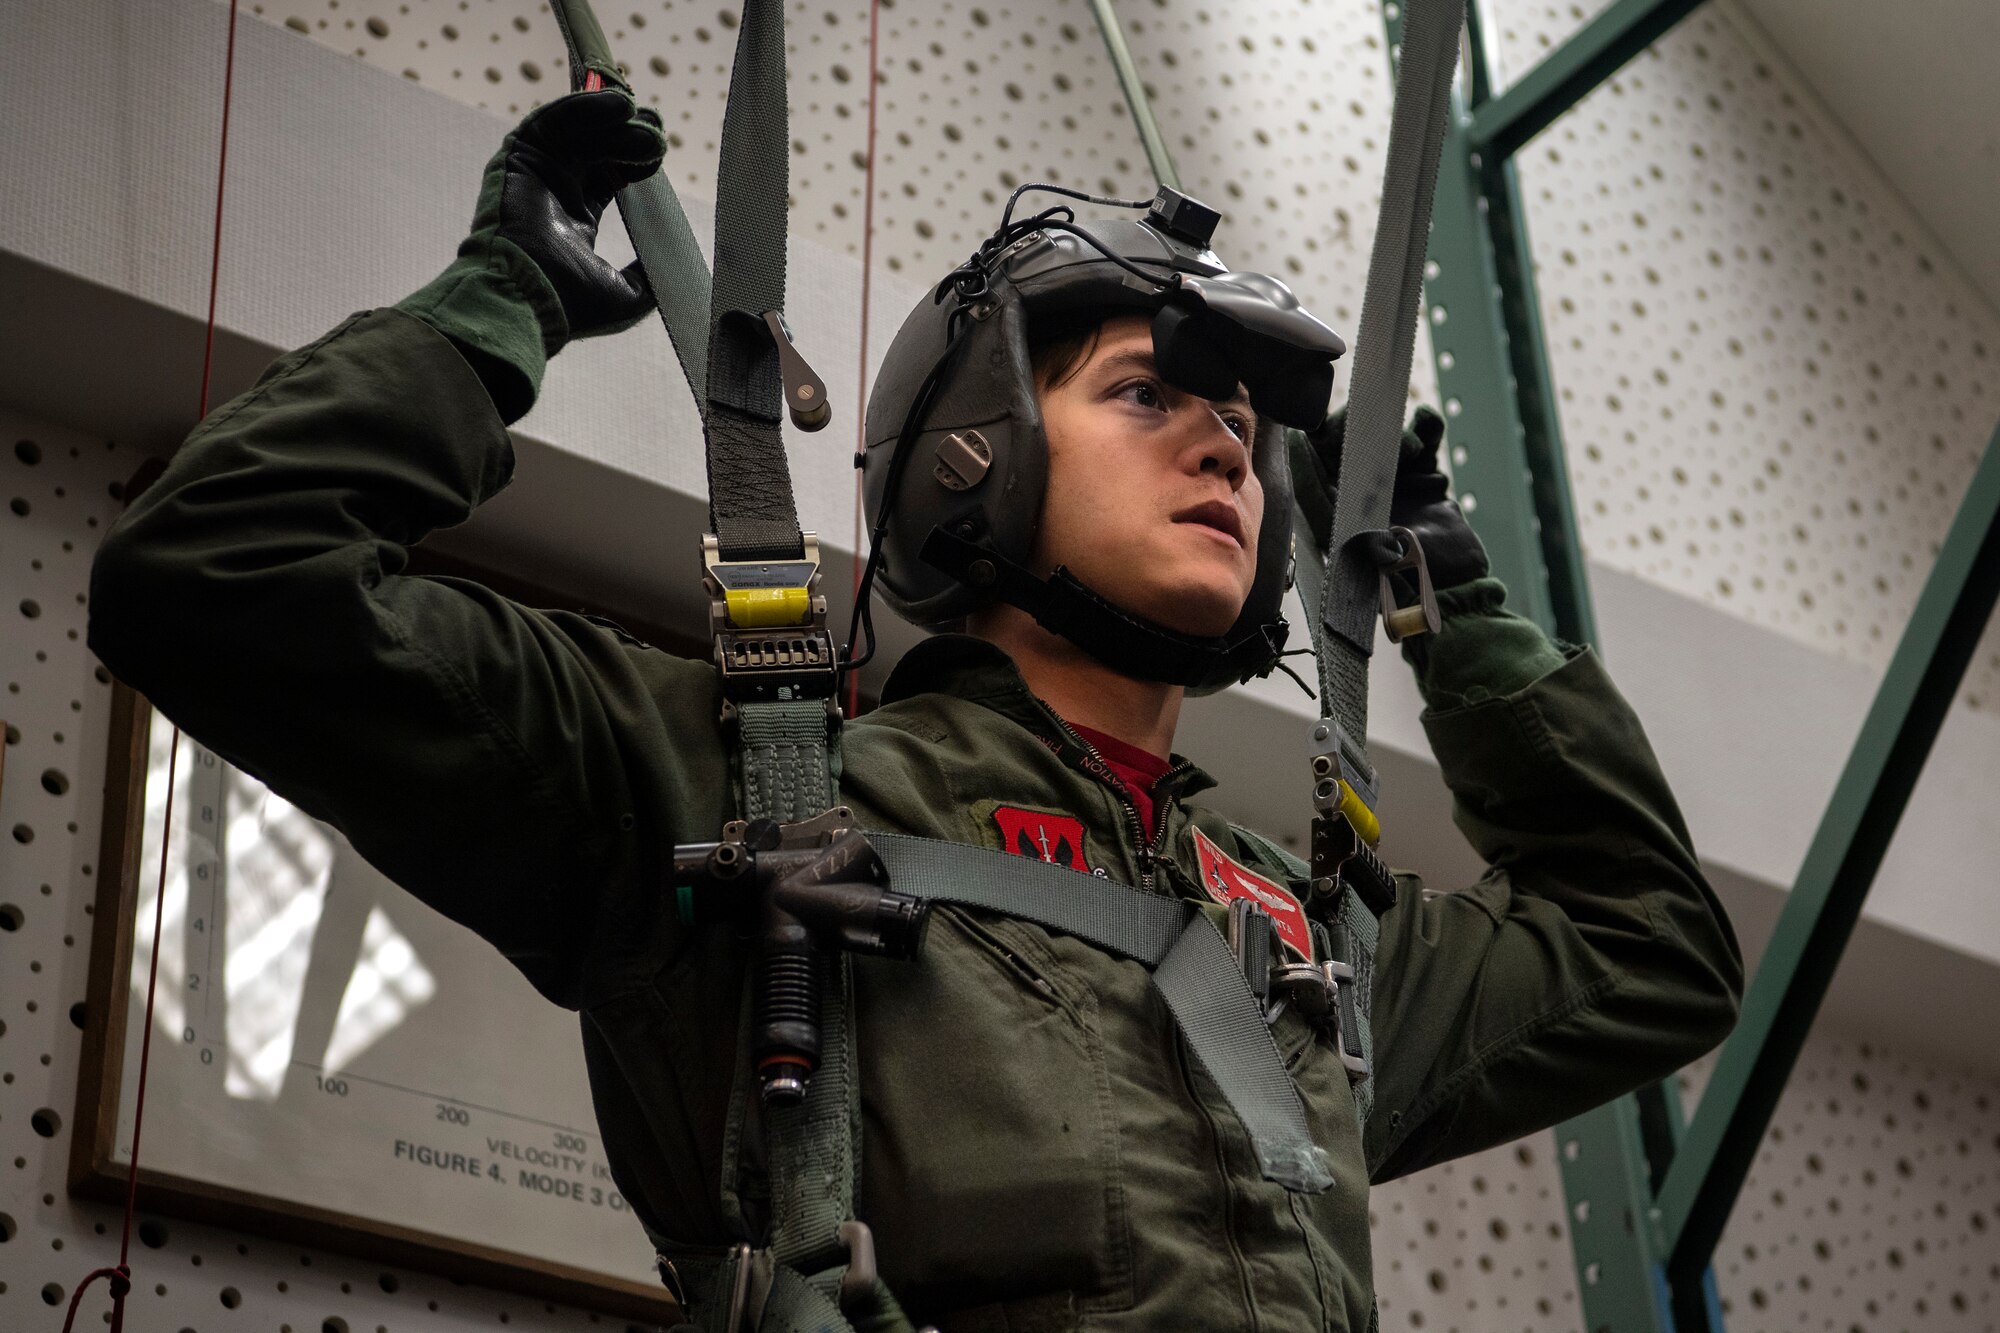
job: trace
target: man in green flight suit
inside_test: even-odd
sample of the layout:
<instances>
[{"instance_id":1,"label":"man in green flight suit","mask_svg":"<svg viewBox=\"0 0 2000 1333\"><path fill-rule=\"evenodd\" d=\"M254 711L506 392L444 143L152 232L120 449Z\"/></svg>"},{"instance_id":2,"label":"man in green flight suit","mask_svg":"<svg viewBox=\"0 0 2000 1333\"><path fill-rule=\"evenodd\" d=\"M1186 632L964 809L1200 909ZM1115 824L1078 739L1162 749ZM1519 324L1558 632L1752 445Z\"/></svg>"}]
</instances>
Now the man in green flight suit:
<instances>
[{"instance_id":1,"label":"man in green flight suit","mask_svg":"<svg viewBox=\"0 0 2000 1333\"><path fill-rule=\"evenodd\" d=\"M663 150L656 120L614 89L562 98L530 115L489 165L471 235L441 278L396 307L354 315L207 419L108 536L94 566L90 643L106 664L204 743L343 833L387 876L496 945L549 1000L579 1011L597 1111L618 1184L661 1248L690 1254L761 1236L771 1199L754 1097L740 1141L727 1133L747 947L732 927L684 925L664 890L675 846L711 841L738 809L716 668L653 649L598 620L526 608L470 582L406 574L407 548L466 517L510 480L508 424L531 406L547 359L569 339L626 328L650 310L643 280L595 257L596 221L618 185L652 172ZM1424 721L1466 834L1491 865L1475 886L1440 894L1403 875L1381 919L1372 990L1374 1064L1365 1119L1333 1035L1290 1008L1271 1027L1336 1183L1310 1195L1262 1179L1243 1128L1184 1046L1143 965L1007 914L939 906L918 962L854 959L863 1169L857 1213L873 1229L882 1282L914 1320L945 1330L1370 1328L1372 1300L1366 1185L1542 1128L1675 1069L1721 1040L1741 986L1738 951L1639 725L1591 652L1559 646L1513 615L1435 466L1442 423L1423 414L1405 442L1394 519L1422 537L1439 590L1443 627L1406 652L1428 705ZM990 598L916 618L965 620L905 655L875 711L845 725L839 795L862 826L1037 856L1160 894L1199 899L1220 880L1283 887L1289 873L1267 846L1190 801L1210 780L1170 749L1186 684L1159 679L1112 643L1052 633L1021 607ZM1267 553L1290 544L1282 433L1249 392L1190 393L1161 374L1140 299L1027 318L1021 408L1039 425L1010 444L1042 486L1008 499L1022 566L1039 579L1070 572L1146 643L1220 644L1282 574ZM921 613L920 563L903 537L884 575L892 605ZM848 1311L860 1327L901 1327L886 1296ZM1337 460L1339 417L1312 434L1321 470ZM871 453L892 453L900 432L871 428ZM875 399L909 395L886 369Z\"/></svg>"}]
</instances>

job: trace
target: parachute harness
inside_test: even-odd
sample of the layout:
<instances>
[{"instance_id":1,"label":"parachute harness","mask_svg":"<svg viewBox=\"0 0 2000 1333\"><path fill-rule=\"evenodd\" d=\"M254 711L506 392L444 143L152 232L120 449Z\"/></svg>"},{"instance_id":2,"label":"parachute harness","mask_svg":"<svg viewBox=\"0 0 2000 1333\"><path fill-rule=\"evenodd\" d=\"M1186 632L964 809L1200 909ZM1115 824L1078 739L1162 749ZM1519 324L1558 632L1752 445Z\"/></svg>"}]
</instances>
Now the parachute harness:
<instances>
[{"instance_id":1,"label":"parachute harness","mask_svg":"<svg viewBox=\"0 0 2000 1333\"><path fill-rule=\"evenodd\" d=\"M787 151L782 10L778 0L745 0L722 139L712 279L664 173L620 191L619 205L688 381L703 409L713 530L702 549L725 721L734 725L741 758L741 818L717 842L676 849L674 906L690 925L754 913L760 926L724 1149L722 1202L739 1239L722 1254L672 1245L657 1234L663 1275L706 1330L851 1330L846 1312L868 1301L875 1326L907 1325L876 1273L871 1236L854 1212L861 1143L848 952L917 956L931 904L943 902L1015 915L1145 963L1188 1044L1248 1131L1264 1176L1292 1191L1319 1192L1335 1183L1265 1021L1263 977L1245 975L1259 922L1231 920L1229 939L1194 905L1001 852L893 834L860 835L838 797L840 670L855 670L874 653L868 603L889 504L878 515L844 662L837 660L827 628L817 535L800 531L780 427L779 398L803 430L828 420L825 388L793 347L783 318ZM1387 519L1414 335L1430 203L1464 0L1413 0L1407 17L1385 185L1330 543L1298 563L1319 661L1323 717L1311 728L1316 811L1311 865L1242 830L1262 855L1326 894L1340 942L1300 994L1318 995L1340 1018L1341 1048L1365 1118L1370 1050L1365 1011L1378 914L1393 897L1393 882L1375 854L1374 777L1365 752L1366 671L1382 574L1368 554ZM934 293L967 307L994 256L1034 230L1075 235L1142 280L1164 287L1183 277L1151 274L1098 242L1063 205L1014 223L1015 192L1000 230ZM556 0L575 87L626 86L586 0ZM762 1101L771 1188L769 1229L753 1236L737 1180L753 1087ZM928 406L953 368L965 328L954 310L948 339L903 423L887 483L891 505ZM1434 602L1425 618L1394 608L1397 632L1436 628Z\"/></svg>"}]
</instances>

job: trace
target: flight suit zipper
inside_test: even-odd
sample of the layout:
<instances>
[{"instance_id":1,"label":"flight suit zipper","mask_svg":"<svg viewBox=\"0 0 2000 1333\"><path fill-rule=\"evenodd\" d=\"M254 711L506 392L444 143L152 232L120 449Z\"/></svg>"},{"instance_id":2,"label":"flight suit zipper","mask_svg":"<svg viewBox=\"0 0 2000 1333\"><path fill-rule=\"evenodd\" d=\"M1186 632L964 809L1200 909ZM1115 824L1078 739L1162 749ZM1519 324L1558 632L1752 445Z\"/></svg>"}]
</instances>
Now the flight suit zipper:
<instances>
[{"instance_id":1,"label":"flight suit zipper","mask_svg":"<svg viewBox=\"0 0 2000 1333\"><path fill-rule=\"evenodd\" d=\"M1236 1231L1237 1200L1232 1185L1222 1127L1198 1090L1184 1041L1177 1032L1172 1038L1175 1062L1186 1096L1203 1121L1215 1154L1215 1169L1223 1195L1223 1232L1245 1314L1253 1330L1259 1326L1247 1266ZM1065 758L1109 787L1116 796L1124 812L1140 870L1140 888L1151 892L1158 864L1162 857L1172 801L1155 799L1155 824L1150 840L1126 788L1099 753L1051 709L1043 709L1062 734L1077 747L1083 759ZM1171 779L1193 767L1184 759L1173 765L1155 784L1156 793Z\"/></svg>"},{"instance_id":2,"label":"flight suit zipper","mask_svg":"<svg viewBox=\"0 0 2000 1333\"><path fill-rule=\"evenodd\" d=\"M1126 793L1126 786L1111 769L1098 750L1070 727L1061 717L1045 707L1045 711L1063 735L1082 752L1083 757L1077 766L1111 789L1123 810L1140 874L1139 888L1150 892L1153 888L1155 871L1162 854L1171 801L1155 800L1155 826L1149 837L1135 805ZM1179 760L1155 783L1155 791L1168 780L1193 768L1187 760Z\"/></svg>"}]
</instances>

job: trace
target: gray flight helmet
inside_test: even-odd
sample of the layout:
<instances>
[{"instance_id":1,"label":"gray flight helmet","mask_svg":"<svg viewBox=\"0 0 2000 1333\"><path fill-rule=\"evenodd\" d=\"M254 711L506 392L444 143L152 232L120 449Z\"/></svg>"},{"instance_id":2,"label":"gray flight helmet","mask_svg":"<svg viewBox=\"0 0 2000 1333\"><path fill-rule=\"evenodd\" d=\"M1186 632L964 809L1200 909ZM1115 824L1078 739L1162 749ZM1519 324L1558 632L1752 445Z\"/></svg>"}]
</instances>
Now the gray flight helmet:
<instances>
[{"instance_id":1,"label":"gray flight helmet","mask_svg":"<svg viewBox=\"0 0 2000 1333\"><path fill-rule=\"evenodd\" d=\"M1325 420L1341 338L1301 308L1285 284L1264 274L1229 272L1207 244L1219 214L1164 186L1144 217L1073 221L1063 207L1003 227L913 310L889 349L868 402L863 459L865 508L871 529L880 533L876 575L883 598L901 617L923 627L943 626L996 601L1008 601L1126 674L1209 692L1272 670L1288 630L1279 608L1292 576L1292 486L1284 435L1287 427L1312 429ZM1161 377L1177 388L1216 400L1245 385L1260 416L1251 459L1265 496L1256 577L1239 618L1227 634L1211 639L1177 633L1116 607L1061 570L1045 580L1027 570L1043 508L1048 472L1047 445L1030 362L1029 329L1035 320L1077 312L1150 314Z\"/></svg>"}]
</instances>

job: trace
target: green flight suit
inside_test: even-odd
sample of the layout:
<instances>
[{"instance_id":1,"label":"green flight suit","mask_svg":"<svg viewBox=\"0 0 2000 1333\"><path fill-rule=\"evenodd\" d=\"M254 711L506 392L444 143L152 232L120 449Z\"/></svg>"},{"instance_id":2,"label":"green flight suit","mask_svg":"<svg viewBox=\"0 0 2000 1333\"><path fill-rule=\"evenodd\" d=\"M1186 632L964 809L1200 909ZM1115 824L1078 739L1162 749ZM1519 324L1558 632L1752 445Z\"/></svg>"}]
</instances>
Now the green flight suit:
<instances>
[{"instance_id":1,"label":"green flight suit","mask_svg":"<svg viewBox=\"0 0 2000 1333\"><path fill-rule=\"evenodd\" d=\"M1464 892L1434 894L1406 875L1382 924L1373 995L1375 1102L1365 1128L1331 1040L1288 1013L1275 1031L1338 1183L1320 1196L1293 1196L1260 1178L1246 1135L1183 1046L1143 967L1013 918L942 907L919 962L855 961L864 1144L859 1214L874 1230L884 1277L914 1319L957 1333L1009 1329L1367 1329L1372 1314L1366 1184L1539 1129L1676 1068L1715 1045L1731 1024L1741 976L1736 946L1638 723L1589 651L1557 650L1485 581L1445 593L1446 624L1417 658L1429 733L1466 834L1493 868ZM736 811L734 763L712 667L650 648L603 621L525 608L473 583L405 574L407 547L466 516L509 481L511 444L484 388L451 342L409 313L363 313L273 366L253 390L212 415L106 538L93 572L90 644L108 666L206 744L343 833L386 875L500 948L550 1000L580 1011L593 1093L618 1184L657 1239L718 1247L735 1235L719 1183L745 948L728 928L683 928L661 886L674 844L710 840ZM1210 781L1184 761L1163 781L1149 839L1096 756L1031 694L1008 658L983 641L947 635L907 654L876 711L846 726L841 794L865 826L1001 848L1001 807L1077 819L1088 866L1154 891L1199 897L1191 829L1255 862L1221 817L1185 801ZM735 1191L752 1229L766 1197L754 1106Z\"/></svg>"}]
</instances>

